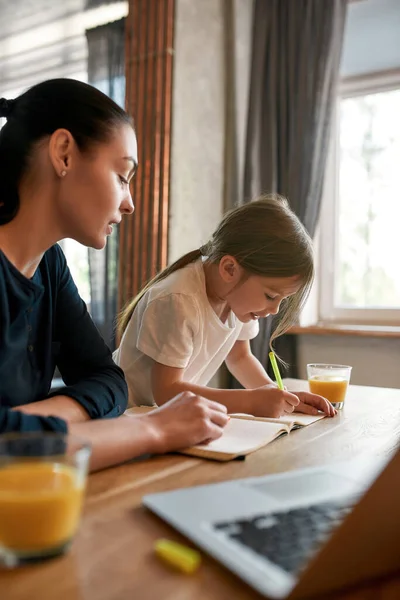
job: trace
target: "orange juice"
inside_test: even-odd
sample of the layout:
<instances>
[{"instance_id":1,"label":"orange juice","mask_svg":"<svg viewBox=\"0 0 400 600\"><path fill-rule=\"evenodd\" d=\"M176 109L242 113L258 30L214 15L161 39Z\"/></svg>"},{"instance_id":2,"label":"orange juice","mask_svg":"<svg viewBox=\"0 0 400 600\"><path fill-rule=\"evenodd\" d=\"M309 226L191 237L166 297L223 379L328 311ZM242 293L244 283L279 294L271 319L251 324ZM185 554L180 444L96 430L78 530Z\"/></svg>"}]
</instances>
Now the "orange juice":
<instances>
[{"instance_id":1,"label":"orange juice","mask_svg":"<svg viewBox=\"0 0 400 600\"><path fill-rule=\"evenodd\" d=\"M309 379L309 386L310 392L323 396L332 403L343 403L345 398L348 385L348 381L340 376L324 376L314 376Z\"/></svg>"},{"instance_id":2,"label":"orange juice","mask_svg":"<svg viewBox=\"0 0 400 600\"><path fill-rule=\"evenodd\" d=\"M42 462L19 462L0 469L0 547L19 552L39 552L62 546L72 538L77 528L82 506L84 486L79 480L76 469L60 463Z\"/></svg>"}]
</instances>

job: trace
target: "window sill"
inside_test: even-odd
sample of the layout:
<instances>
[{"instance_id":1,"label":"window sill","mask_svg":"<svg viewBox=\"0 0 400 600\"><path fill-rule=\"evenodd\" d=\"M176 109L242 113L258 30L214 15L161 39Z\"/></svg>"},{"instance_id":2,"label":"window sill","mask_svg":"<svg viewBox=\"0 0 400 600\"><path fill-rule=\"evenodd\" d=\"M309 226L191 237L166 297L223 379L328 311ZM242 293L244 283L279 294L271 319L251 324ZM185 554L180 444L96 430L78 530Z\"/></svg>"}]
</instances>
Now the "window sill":
<instances>
[{"instance_id":1,"label":"window sill","mask_svg":"<svg viewBox=\"0 0 400 600\"><path fill-rule=\"evenodd\" d=\"M287 333L295 335L329 335L352 336L365 337L388 338L400 338L400 326L376 325L331 324L322 323L310 326L294 326L289 329Z\"/></svg>"}]
</instances>

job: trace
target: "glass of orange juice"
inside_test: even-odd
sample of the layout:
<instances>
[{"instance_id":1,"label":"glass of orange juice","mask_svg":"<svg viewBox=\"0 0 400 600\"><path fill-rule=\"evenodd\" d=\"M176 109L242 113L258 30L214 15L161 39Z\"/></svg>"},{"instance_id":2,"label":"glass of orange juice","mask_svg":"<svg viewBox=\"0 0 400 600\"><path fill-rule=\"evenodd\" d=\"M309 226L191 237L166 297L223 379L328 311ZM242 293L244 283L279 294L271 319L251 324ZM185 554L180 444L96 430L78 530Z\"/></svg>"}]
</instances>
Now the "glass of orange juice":
<instances>
[{"instance_id":1,"label":"glass of orange juice","mask_svg":"<svg viewBox=\"0 0 400 600\"><path fill-rule=\"evenodd\" d=\"M91 450L89 444L72 436L55 433L13 433L0 435L0 564L10 567L63 554L68 548L78 527L82 507L89 460Z\"/></svg>"},{"instance_id":2,"label":"glass of orange juice","mask_svg":"<svg viewBox=\"0 0 400 600\"><path fill-rule=\"evenodd\" d=\"M308 379L310 392L321 395L330 401L334 408L339 409L343 408L346 394L349 383L352 368L351 366L332 364L308 364L307 369Z\"/></svg>"}]
</instances>

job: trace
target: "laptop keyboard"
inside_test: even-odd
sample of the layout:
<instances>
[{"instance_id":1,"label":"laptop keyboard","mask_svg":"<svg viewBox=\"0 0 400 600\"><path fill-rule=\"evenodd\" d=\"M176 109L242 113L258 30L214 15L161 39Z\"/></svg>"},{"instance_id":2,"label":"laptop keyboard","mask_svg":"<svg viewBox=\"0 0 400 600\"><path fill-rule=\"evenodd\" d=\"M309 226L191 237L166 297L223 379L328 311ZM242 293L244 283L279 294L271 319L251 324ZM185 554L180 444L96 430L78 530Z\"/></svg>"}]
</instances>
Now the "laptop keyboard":
<instances>
[{"instance_id":1,"label":"laptop keyboard","mask_svg":"<svg viewBox=\"0 0 400 600\"><path fill-rule=\"evenodd\" d=\"M344 519L351 510L354 502L348 499L344 501L334 501L301 508L292 509L286 512L276 512L245 519L220 522L212 525L217 531L223 533L231 539L261 555L293 575L298 573L302 567L311 557L332 532Z\"/></svg>"}]
</instances>

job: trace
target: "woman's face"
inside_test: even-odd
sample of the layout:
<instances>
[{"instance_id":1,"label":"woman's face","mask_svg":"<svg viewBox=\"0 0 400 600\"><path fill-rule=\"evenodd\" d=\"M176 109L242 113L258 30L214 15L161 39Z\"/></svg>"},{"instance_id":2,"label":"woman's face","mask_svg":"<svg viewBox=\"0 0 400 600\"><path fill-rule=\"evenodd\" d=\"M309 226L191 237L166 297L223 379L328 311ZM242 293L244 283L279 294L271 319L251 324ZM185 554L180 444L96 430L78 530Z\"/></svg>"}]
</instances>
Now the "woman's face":
<instances>
[{"instance_id":1,"label":"woman's face","mask_svg":"<svg viewBox=\"0 0 400 600\"><path fill-rule=\"evenodd\" d=\"M66 169L66 173L61 179L57 196L57 211L61 230L64 237L72 238L86 246L99 249L104 247L113 227L120 222L123 215L132 213L134 209L129 184L137 165L137 145L135 133L129 125L121 125L109 142L96 145L87 153L81 153L74 143Z\"/></svg>"}]
</instances>

